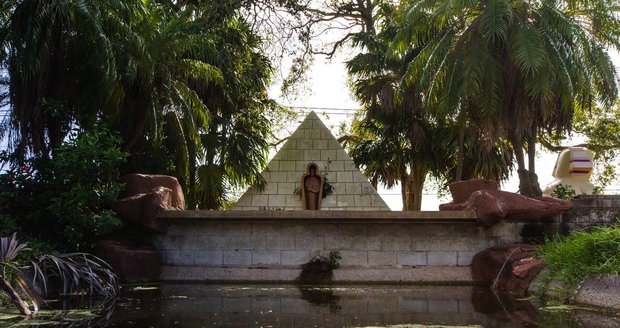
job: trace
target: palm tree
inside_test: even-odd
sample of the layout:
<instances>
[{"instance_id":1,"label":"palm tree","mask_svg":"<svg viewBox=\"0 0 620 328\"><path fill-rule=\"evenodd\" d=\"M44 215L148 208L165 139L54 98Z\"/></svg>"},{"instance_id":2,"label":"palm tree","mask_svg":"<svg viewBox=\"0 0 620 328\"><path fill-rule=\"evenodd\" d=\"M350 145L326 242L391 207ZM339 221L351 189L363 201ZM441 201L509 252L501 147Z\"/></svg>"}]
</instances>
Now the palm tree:
<instances>
[{"instance_id":1,"label":"palm tree","mask_svg":"<svg viewBox=\"0 0 620 328\"><path fill-rule=\"evenodd\" d=\"M160 172L170 166L187 191L188 207L216 209L221 207L230 188L263 182L260 172L265 165L268 147L267 141L272 124L268 119L269 115L282 109L267 97L266 89L271 73L270 61L260 51L261 41L252 32L248 24L239 14L239 4L212 4L220 11L222 6L229 8L218 15L214 14L212 6L175 3L150 3L149 9L150 17L141 28L146 51L129 53L125 61L138 67L124 80L126 93L122 113L117 121L120 130L125 132L128 149L133 153L148 156L156 152L164 159L149 161L143 156L135 156L134 168L145 162L154 164L151 170Z\"/></svg>"},{"instance_id":2,"label":"palm tree","mask_svg":"<svg viewBox=\"0 0 620 328\"><path fill-rule=\"evenodd\" d=\"M403 83L403 77L407 76L410 63L418 57L424 46L412 47L395 55L390 54L391 43L397 33L398 22L403 18L395 6L384 3L375 15L380 22L372 32L357 34L354 40L367 51L356 55L347 65L352 81L352 86L357 99L363 104L366 118L355 124L353 131L357 137L351 145L351 154L356 163L362 167L375 184L379 181L391 188L396 181L400 182L403 201L403 210L420 210L422 193L428 175L446 183L454 181L455 170L460 171L457 175L467 178L481 177L499 180L507 178L510 165L511 153L502 148L498 139L483 137L474 127L466 128L461 117L456 118L439 103L430 101L422 86L425 81ZM465 158L470 165L462 166ZM460 162L454 155L459 154Z\"/></svg>"},{"instance_id":3,"label":"palm tree","mask_svg":"<svg viewBox=\"0 0 620 328\"><path fill-rule=\"evenodd\" d=\"M271 124L267 117L281 109L266 94L271 72L270 62L261 52L262 41L255 36L240 13L241 2L207 3L164 1L101 1L25 0L9 6L10 14L0 16L0 58L2 66L8 69L6 84L10 92L0 92L8 101L10 116L0 132L10 139L15 162L30 156L49 157L52 150L66 138L68 132L77 125L84 130L101 121L120 132L123 139L123 148L132 154L123 172L163 173L176 175L188 191L189 206L218 208L229 187L261 181L260 170L264 165Z\"/></svg>"},{"instance_id":4,"label":"palm tree","mask_svg":"<svg viewBox=\"0 0 620 328\"><path fill-rule=\"evenodd\" d=\"M463 2L416 0L409 1L406 7L406 17L402 24L393 49L395 53L407 52L410 48L424 45L419 55L410 64L404 79L406 85L421 82L428 101L440 103L461 117L477 123L489 135L505 137L511 144L518 167L521 194L539 197L540 191L535 173L534 160L537 136L554 131L559 135L571 129L572 115L576 108L591 107L596 101L610 106L617 95L614 69L606 50L608 45L618 48L620 44L620 18L618 5L612 1L531 1L525 0L471 1ZM524 149L527 149L528 163L526 167Z\"/></svg>"},{"instance_id":5,"label":"palm tree","mask_svg":"<svg viewBox=\"0 0 620 328\"><path fill-rule=\"evenodd\" d=\"M113 112L118 101L117 74L114 47L120 40L131 34L131 23L142 13L142 1L99 1L25 0L17 2L8 2L8 12L3 11L0 29L0 65L8 71L9 79L2 82L10 90L6 95L10 111L9 119L5 121L0 133L8 138L16 159L22 159L29 155L49 156L51 150L60 145L75 123L82 126L93 122L100 112Z\"/></svg>"}]
</instances>

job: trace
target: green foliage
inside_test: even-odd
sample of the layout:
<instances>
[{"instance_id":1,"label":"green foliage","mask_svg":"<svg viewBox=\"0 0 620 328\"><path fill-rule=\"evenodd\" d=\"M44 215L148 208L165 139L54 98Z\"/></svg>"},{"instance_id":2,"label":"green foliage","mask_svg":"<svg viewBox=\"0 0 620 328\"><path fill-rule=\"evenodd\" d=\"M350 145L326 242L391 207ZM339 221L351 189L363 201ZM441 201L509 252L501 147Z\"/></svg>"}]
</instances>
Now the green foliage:
<instances>
[{"instance_id":1,"label":"green foliage","mask_svg":"<svg viewBox=\"0 0 620 328\"><path fill-rule=\"evenodd\" d=\"M576 192L574 188L572 186L568 185L558 184L553 190L551 194L551 196L561 199L568 200L572 199L576 196Z\"/></svg>"},{"instance_id":2,"label":"green foliage","mask_svg":"<svg viewBox=\"0 0 620 328\"><path fill-rule=\"evenodd\" d=\"M8 4L0 17L4 24L0 25L0 66L7 68L8 76L0 79L0 104L9 108L7 124L0 127L0 137L7 137L13 162L18 163L29 156L54 157L53 150L61 145L74 125L89 131L93 121L103 122L120 134L122 147L130 153L129 161L122 171L175 175L187 193L188 208L218 209L225 203L227 191L237 187L264 183L260 173L266 163L269 139L275 116L279 117L283 109L268 97L267 91L273 67L262 49L264 42L241 14L244 1L186 2L180 4L170 1L102 1L26 0ZM68 204L60 202L55 210L60 213ZM83 196L84 192L76 189L73 196Z\"/></svg>"},{"instance_id":3,"label":"green foliage","mask_svg":"<svg viewBox=\"0 0 620 328\"><path fill-rule=\"evenodd\" d=\"M574 132L585 135L588 139L585 146L594 152L594 170L592 180L595 185L603 189L613 183L617 178L620 159L620 101L613 106L609 107L596 106L592 108L581 108L575 112L574 119Z\"/></svg>"},{"instance_id":4,"label":"green foliage","mask_svg":"<svg viewBox=\"0 0 620 328\"><path fill-rule=\"evenodd\" d=\"M74 134L71 139L55 150L55 156L50 159L38 158L32 159L0 176L0 210L3 230L11 228L29 237L46 242L56 249L88 249L95 238L110 232L120 226L121 222L111 208L121 189L118 168L128 155L119 149L120 140L118 135L103 127L95 126L89 131Z\"/></svg>"},{"instance_id":5,"label":"green foliage","mask_svg":"<svg viewBox=\"0 0 620 328\"><path fill-rule=\"evenodd\" d=\"M106 300L111 300L115 297L119 290L116 276L109 265L98 257L85 253L74 253L55 255L44 254L35 257L26 263L23 258L18 261L18 257L23 257L23 252L30 251L26 243L20 243L16 237L17 233L13 233L12 238L0 237L0 281L4 287L0 290L12 294L16 294L10 284L10 280L15 280L33 303L36 311L41 307L47 307L46 303L41 296L41 292L48 293L48 286L52 283L62 286L59 292L63 295L85 294L92 296L100 296ZM29 310L22 300L13 300L23 314L28 315Z\"/></svg>"},{"instance_id":6,"label":"green foliage","mask_svg":"<svg viewBox=\"0 0 620 328\"><path fill-rule=\"evenodd\" d=\"M575 232L564 239L557 239L549 241L538 250L539 254L544 260L549 270L563 283L568 287L573 289L586 277L590 275L603 274L616 274L620 273L620 223L610 227L597 227L590 231L581 231Z\"/></svg>"},{"instance_id":7,"label":"green foliage","mask_svg":"<svg viewBox=\"0 0 620 328\"><path fill-rule=\"evenodd\" d=\"M518 165L521 192L537 196L539 186L529 173L533 173L537 137L553 132L563 136L573 127L573 114L594 108L596 103L611 107L618 94L615 70L608 51L620 44L620 18L615 10L608 10L608 2L573 1L567 6L565 2L520 0L516 1L427 1L415 0L405 3L406 14L390 47L392 58L401 58L413 49L420 48L419 53L406 65L407 69L401 80L405 86L419 86L426 107L437 110L444 115L456 118L460 128L474 125L487 149L499 138L508 140ZM527 148L529 164L524 156Z\"/></svg>"}]
</instances>

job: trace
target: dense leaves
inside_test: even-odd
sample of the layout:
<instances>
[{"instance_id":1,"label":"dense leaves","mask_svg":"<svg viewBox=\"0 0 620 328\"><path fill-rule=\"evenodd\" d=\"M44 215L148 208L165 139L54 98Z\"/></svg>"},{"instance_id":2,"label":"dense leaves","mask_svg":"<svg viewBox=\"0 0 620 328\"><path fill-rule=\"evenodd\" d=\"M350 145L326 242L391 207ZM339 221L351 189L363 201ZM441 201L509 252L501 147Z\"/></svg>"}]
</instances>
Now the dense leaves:
<instances>
[{"instance_id":1,"label":"dense leaves","mask_svg":"<svg viewBox=\"0 0 620 328\"><path fill-rule=\"evenodd\" d=\"M6 234L8 230L18 231L28 237L44 241L57 250L78 249L88 249L95 238L110 232L120 226L120 221L111 208L121 189L118 169L127 156L119 148L120 138L104 128L97 127L93 130L82 133L62 145L55 150L56 155L50 160L35 158L27 161L0 175L0 220L1 232Z\"/></svg>"},{"instance_id":2,"label":"dense leaves","mask_svg":"<svg viewBox=\"0 0 620 328\"><path fill-rule=\"evenodd\" d=\"M374 184L381 182L389 188L400 182L404 210L420 210L424 185L428 175L444 183L463 178L486 178L498 180L506 179L512 162L512 155L500 138L482 134L476 121L464 121L462 114L456 117L444 108L424 99L429 94L425 86L427 82L420 75L416 81L409 83L402 82L409 74L414 61L425 55L425 44L404 48L396 54L391 53L391 48L402 24L406 23L405 17L398 7L385 2L376 8L374 17L375 27L369 32L358 33L353 39L362 51L346 64L352 80L352 88L356 97L363 105L362 113L353 124L352 137L348 138L352 157L364 170ZM431 54L428 60L432 61L436 54Z\"/></svg>"},{"instance_id":3,"label":"dense leaves","mask_svg":"<svg viewBox=\"0 0 620 328\"><path fill-rule=\"evenodd\" d=\"M0 131L9 142L12 159L19 162L33 156L48 160L55 156L54 151L76 125L85 131L101 122L120 133L123 149L131 154L128 163L121 172L163 173L175 175L186 189L189 207L220 208L230 188L251 183L261 183L260 171L265 164L268 138L273 122L269 117L277 116L282 109L266 95L272 68L262 49L263 45L241 13L241 9L251 5L242 1L209 2L145 1L102 1L26 0L5 5L9 10L3 13L0 29L0 65L9 75L2 81L5 92L0 93L0 103L7 104L9 112Z\"/></svg>"},{"instance_id":4,"label":"dense leaves","mask_svg":"<svg viewBox=\"0 0 620 328\"><path fill-rule=\"evenodd\" d=\"M620 21L617 4L612 1L464 1L431 1L421 0L408 2L404 21L392 47L396 56L416 47L422 47L420 53L409 65L403 80L404 85L422 84L425 103L475 124L488 135L506 138L510 143L518 164L521 192L534 197L540 193L535 172L534 162L537 136L551 133L562 134L572 129L573 115L577 109L594 109L597 102L610 107L618 94L613 65L607 52L607 46L620 47ZM523 149L527 149L528 161L526 165Z\"/></svg>"}]
</instances>

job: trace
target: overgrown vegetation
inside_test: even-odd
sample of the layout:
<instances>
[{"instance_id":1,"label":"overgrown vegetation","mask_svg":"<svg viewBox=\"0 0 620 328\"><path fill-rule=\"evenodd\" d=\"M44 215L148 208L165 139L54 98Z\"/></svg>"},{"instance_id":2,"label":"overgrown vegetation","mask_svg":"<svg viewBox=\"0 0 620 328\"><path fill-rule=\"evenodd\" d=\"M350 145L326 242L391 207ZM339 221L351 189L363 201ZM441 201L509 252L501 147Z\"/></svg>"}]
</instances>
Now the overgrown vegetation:
<instances>
[{"instance_id":1,"label":"overgrown vegetation","mask_svg":"<svg viewBox=\"0 0 620 328\"><path fill-rule=\"evenodd\" d=\"M30 240L35 240L35 248L42 248L47 251L88 250L97 237L104 235L121 226L121 222L111 207L122 187L119 181L119 168L128 155L119 149L121 141L117 134L104 127L98 126L88 131L82 132L75 131L71 138L54 151L55 155L50 160L37 157L14 166L0 176L0 234L7 235L16 231ZM41 241L47 245L40 245Z\"/></svg>"},{"instance_id":2,"label":"overgrown vegetation","mask_svg":"<svg viewBox=\"0 0 620 328\"><path fill-rule=\"evenodd\" d=\"M75 253L56 255L42 255L30 260L27 265L22 265L27 261L18 258L25 252L30 250L25 243L20 243L14 233L11 238L5 237L0 237L0 288L18 309L22 315L30 315L31 311L29 305L13 287L12 281L19 285L24 294L33 304L34 310L48 308L47 304L43 298L50 293L52 285L58 289L50 294L63 295L83 294L102 297L104 301L113 300L118 291L117 278L107 263L92 255L85 253Z\"/></svg>"},{"instance_id":3,"label":"overgrown vegetation","mask_svg":"<svg viewBox=\"0 0 620 328\"><path fill-rule=\"evenodd\" d=\"M620 222L610 227L596 227L589 231L578 231L563 239L559 238L549 241L538 249L539 254L544 260L548 268L554 276L568 288L574 290L583 279L589 275L608 274L620 274Z\"/></svg>"},{"instance_id":4,"label":"overgrown vegetation","mask_svg":"<svg viewBox=\"0 0 620 328\"><path fill-rule=\"evenodd\" d=\"M568 200L572 199L576 196L576 192L574 188L570 185L558 184L553 190L551 194L551 196L561 199Z\"/></svg>"}]
</instances>

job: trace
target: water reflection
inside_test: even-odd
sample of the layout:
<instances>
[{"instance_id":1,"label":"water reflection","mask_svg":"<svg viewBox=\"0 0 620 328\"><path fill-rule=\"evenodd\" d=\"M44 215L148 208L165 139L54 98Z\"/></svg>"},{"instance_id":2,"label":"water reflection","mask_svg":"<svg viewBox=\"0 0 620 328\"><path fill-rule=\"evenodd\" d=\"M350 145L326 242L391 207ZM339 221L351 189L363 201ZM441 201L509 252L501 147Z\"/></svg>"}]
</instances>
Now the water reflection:
<instances>
[{"instance_id":1,"label":"water reflection","mask_svg":"<svg viewBox=\"0 0 620 328\"><path fill-rule=\"evenodd\" d=\"M365 327L408 325L425 325L469 327L611 327L620 326L620 319L581 311L540 311L530 301L515 299L505 294L497 294L487 289L464 286L323 286L261 285L164 284L156 287L125 287L109 317L53 325L61 327L186 327Z\"/></svg>"},{"instance_id":2,"label":"water reflection","mask_svg":"<svg viewBox=\"0 0 620 328\"><path fill-rule=\"evenodd\" d=\"M482 289L464 286L355 286L333 287L301 286L260 286L178 285L161 285L161 315L154 320L135 318L129 321L136 327L338 327L359 327L410 324L456 326L507 327L525 327L537 324L537 319L529 319L524 322L512 319L520 317L524 307L515 305L499 305L493 302L496 297L487 293ZM117 327L126 326L127 321L118 321ZM481 297L485 298L483 302L477 300ZM503 316L496 313L508 314Z\"/></svg>"}]
</instances>

